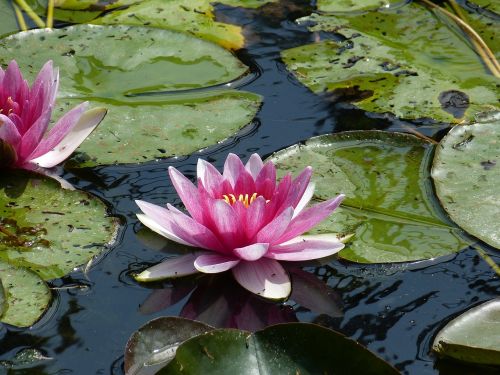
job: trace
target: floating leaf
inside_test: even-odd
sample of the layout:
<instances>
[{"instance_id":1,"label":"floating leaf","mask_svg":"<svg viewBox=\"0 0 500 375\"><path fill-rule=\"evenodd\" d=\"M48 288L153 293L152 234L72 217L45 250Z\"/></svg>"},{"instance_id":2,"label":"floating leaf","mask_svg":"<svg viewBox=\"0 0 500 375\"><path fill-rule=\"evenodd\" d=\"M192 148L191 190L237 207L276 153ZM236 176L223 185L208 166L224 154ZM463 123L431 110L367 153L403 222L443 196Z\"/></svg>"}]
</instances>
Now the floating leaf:
<instances>
[{"instance_id":1,"label":"floating leaf","mask_svg":"<svg viewBox=\"0 0 500 375\"><path fill-rule=\"evenodd\" d=\"M277 0L216 0L214 2L234 7L253 8L258 8L269 3L275 3L279 1Z\"/></svg>"},{"instance_id":2,"label":"floating leaf","mask_svg":"<svg viewBox=\"0 0 500 375\"><path fill-rule=\"evenodd\" d=\"M124 366L126 375L140 375L155 374L158 369L164 366L174 358L178 346L189 338L211 331L214 328L203 323L178 317L161 317L150 321L132 334L127 343L125 353Z\"/></svg>"},{"instance_id":3,"label":"floating leaf","mask_svg":"<svg viewBox=\"0 0 500 375\"><path fill-rule=\"evenodd\" d=\"M474 0L470 2L468 1L469 4L466 5L470 6L477 5L484 9L488 10L497 14L500 14L500 5L497 1L493 0Z\"/></svg>"},{"instance_id":4,"label":"floating leaf","mask_svg":"<svg viewBox=\"0 0 500 375\"><path fill-rule=\"evenodd\" d=\"M4 288L6 297L6 309L0 319L2 322L17 326L26 327L33 325L38 320L45 310L50 302L51 298L51 294L49 289L43 280L35 273L25 268L19 268L4 262L0 260L0 279Z\"/></svg>"},{"instance_id":5,"label":"floating leaf","mask_svg":"<svg viewBox=\"0 0 500 375\"><path fill-rule=\"evenodd\" d=\"M0 234L0 259L13 265L25 267L35 272L45 280L60 277L72 271L76 267L86 263L94 256L102 251L114 238L117 227L116 220L106 215L106 206L98 199L84 192L62 189L57 181L40 175L23 171L2 171L2 178L0 182L0 225L12 235ZM10 287L4 283L4 289Z\"/></svg>"},{"instance_id":6,"label":"floating leaf","mask_svg":"<svg viewBox=\"0 0 500 375\"><path fill-rule=\"evenodd\" d=\"M0 366L10 369L14 369L14 370L31 368L44 362L53 359L45 356L39 350L32 348L26 348L17 352L13 358L8 360L4 360L0 361Z\"/></svg>"},{"instance_id":7,"label":"floating leaf","mask_svg":"<svg viewBox=\"0 0 500 375\"><path fill-rule=\"evenodd\" d=\"M455 127L444 137L436 151L432 171L432 175L436 188L436 193L444 208L453 220L463 229L494 247L500 249L500 201L499 197L500 175L500 120L496 122Z\"/></svg>"},{"instance_id":8,"label":"floating leaf","mask_svg":"<svg viewBox=\"0 0 500 375\"><path fill-rule=\"evenodd\" d=\"M406 119L428 118L448 122L461 119L472 120L477 113L497 108L498 80L487 72L477 55L460 33L436 16L422 5L412 3L403 7L392 10L359 14L327 15L313 15L299 21L313 23L312 31L325 31L343 35L343 41L324 40L320 42L283 51L282 57L287 66L300 81L316 93L325 93L334 100L345 99L354 101L356 106L368 111L385 113L389 112Z\"/></svg>"},{"instance_id":9,"label":"floating leaf","mask_svg":"<svg viewBox=\"0 0 500 375\"><path fill-rule=\"evenodd\" d=\"M289 323L272 326L253 334L243 331L225 329L212 331L195 337L185 342L178 347L175 358L157 374L243 374L329 374L333 369L340 374L398 374L397 370L354 341L336 332L314 324L298 323Z\"/></svg>"},{"instance_id":10,"label":"floating leaf","mask_svg":"<svg viewBox=\"0 0 500 375\"><path fill-rule=\"evenodd\" d=\"M2 20L0 24L0 36L6 34L19 30L16 20L15 14L11 4L9 0L0 0L0 19Z\"/></svg>"},{"instance_id":11,"label":"floating leaf","mask_svg":"<svg viewBox=\"0 0 500 375\"><path fill-rule=\"evenodd\" d=\"M432 258L456 252L464 248L466 244L460 237L460 232L442 218L433 202L429 174L429 160L433 151L432 145L411 135L376 131L356 131L316 137L310 139L303 145L292 146L273 155L271 159L276 163L281 175L290 172L295 174L310 164L314 168L313 179L317 182L313 201L326 200L340 193L346 194L346 198L339 209L326 220L317 226L311 233L354 233L354 237L339 254L342 258L363 263L404 262Z\"/></svg>"},{"instance_id":12,"label":"floating leaf","mask_svg":"<svg viewBox=\"0 0 500 375\"><path fill-rule=\"evenodd\" d=\"M121 24L153 27L190 33L198 37L217 43L226 48L235 50L243 47L244 43L244 38L242 34L241 27L216 21L213 12L213 7L208 0L180 0L176 1L154 0L144 0L123 10L114 11L94 21L95 24L108 25L119 25Z\"/></svg>"},{"instance_id":13,"label":"floating leaf","mask_svg":"<svg viewBox=\"0 0 500 375\"><path fill-rule=\"evenodd\" d=\"M126 163L136 163L163 157L187 155L195 151L215 144L236 133L251 121L260 107L262 97L252 93L236 91L219 91L193 98L148 96L137 97L121 101L92 101L92 105L107 107L108 114L99 127L98 131L93 132L79 148L75 159L80 167L101 164ZM62 103L69 108L77 104L77 100L66 100Z\"/></svg>"},{"instance_id":14,"label":"floating leaf","mask_svg":"<svg viewBox=\"0 0 500 375\"><path fill-rule=\"evenodd\" d=\"M405 1L403 0L318 0L316 5L318 10L322 12L345 12L354 11L369 10L373 10L381 8L387 8L394 4L399 4Z\"/></svg>"},{"instance_id":15,"label":"floating leaf","mask_svg":"<svg viewBox=\"0 0 500 375\"><path fill-rule=\"evenodd\" d=\"M467 311L447 324L437 335L434 340L432 349L437 352L440 356L448 357L471 363L483 364L500 366L500 298L496 298L473 308Z\"/></svg>"}]
</instances>

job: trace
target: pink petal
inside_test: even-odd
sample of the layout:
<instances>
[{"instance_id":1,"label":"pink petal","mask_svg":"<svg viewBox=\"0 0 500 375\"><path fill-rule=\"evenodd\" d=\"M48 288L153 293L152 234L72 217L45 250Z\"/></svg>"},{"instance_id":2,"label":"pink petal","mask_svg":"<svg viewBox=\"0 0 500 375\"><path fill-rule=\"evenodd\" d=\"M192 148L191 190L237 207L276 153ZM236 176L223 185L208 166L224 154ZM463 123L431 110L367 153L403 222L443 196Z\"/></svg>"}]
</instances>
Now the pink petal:
<instances>
[{"instance_id":1,"label":"pink petal","mask_svg":"<svg viewBox=\"0 0 500 375\"><path fill-rule=\"evenodd\" d=\"M172 182L174 186L186 209L193 219L198 222L203 223L203 219L202 210L200 210L200 204L198 190L195 185L180 172L173 167L169 167L168 171Z\"/></svg>"},{"instance_id":2,"label":"pink petal","mask_svg":"<svg viewBox=\"0 0 500 375\"><path fill-rule=\"evenodd\" d=\"M233 209L229 204L222 200L217 200L213 199L213 200L208 201L210 215L214 225L213 231L214 231L219 239L228 250L240 246L241 242L245 239L242 232L241 224L238 217Z\"/></svg>"},{"instance_id":3,"label":"pink petal","mask_svg":"<svg viewBox=\"0 0 500 375\"><path fill-rule=\"evenodd\" d=\"M19 154L22 159L30 160L34 150L38 147L48 127L52 113L52 108L48 106L40 116L27 130L23 136L21 142L19 146Z\"/></svg>"},{"instance_id":4,"label":"pink petal","mask_svg":"<svg viewBox=\"0 0 500 375\"><path fill-rule=\"evenodd\" d=\"M69 133L55 146L53 150L47 152L42 155L31 160L34 163L42 167L49 168L54 166L60 163L69 157L73 152L90 134L99 124L107 113L106 109L102 108L94 108L84 113L75 125L70 127ZM66 126L61 124L62 118L53 128ZM49 143L47 138L47 144L43 143L40 143L39 147L46 148ZM32 153L35 155L39 148ZM51 142L57 137L54 137L50 142Z\"/></svg>"},{"instance_id":5,"label":"pink petal","mask_svg":"<svg viewBox=\"0 0 500 375\"><path fill-rule=\"evenodd\" d=\"M201 252L195 252L178 257L165 260L162 262L145 270L135 277L136 280L145 282L161 280L163 279L180 277L192 274L199 273L194 266L194 262Z\"/></svg>"},{"instance_id":6,"label":"pink petal","mask_svg":"<svg viewBox=\"0 0 500 375\"><path fill-rule=\"evenodd\" d=\"M255 236L257 232L261 229L264 224L268 224L263 221L265 215L266 203L265 198L259 195L256 199L246 210L246 218L244 227L247 238L251 239Z\"/></svg>"},{"instance_id":7,"label":"pink petal","mask_svg":"<svg viewBox=\"0 0 500 375\"><path fill-rule=\"evenodd\" d=\"M2 87L5 93L10 93L8 94L14 96L18 91L22 89L22 87L27 85L23 78L22 74L20 70L16 61L12 60L9 64L5 73L4 78L2 82Z\"/></svg>"},{"instance_id":8,"label":"pink petal","mask_svg":"<svg viewBox=\"0 0 500 375\"><path fill-rule=\"evenodd\" d=\"M7 143L16 150L21 140L21 136L17 129L15 125L6 115L0 114L0 139L4 140Z\"/></svg>"},{"instance_id":9,"label":"pink petal","mask_svg":"<svg viewBox=\"0 0 500 375\"><path fill-rule=\"evenodd\" d=\"M261 258L265 255L269 247L269 243L257 243L243 247L233 249L234 254L243 260L248 261L255 261Z\"/></svg>"},{"instance_id":10,"label":"pink petal","mask_svg":"<svg viewBox=\"0 0 500 375\"><path fill-rule=\"evenodd\" d=\"M313 182L309 182L309 183L299 202L297 204L294 210L293 218L294 218L305 208L312 198L314 194L315 187L315 183Z\"/></svg>"},{"instance_id":11,"label":"pink petal","mask_svg":"<svg viewBox=\"0 0 500 375\"><path fill-rule=\"evenodd\" d=\"M320 235L310 235L300 236L280 245L276 245L271 247L265 257L277 260L294 261L301 261L326 257L335 254L344 248L344 244L333 234L324 234Z\"/></svg>"},{"instance_id":12,"label":"pink petal","mask_svg":"<svg viewBox=\"0 0 500 375\"><path fill-rule=\"evenodd\" d=\"M271 161L267 161L264 165L257 176L255 181L258 194L262 195L268 199L272 196L276 187L276 169L274 165Z\"/></svg>"},{"instance_id":13,"label":"pink petal","mask_svg":"<svg viewBox=\"0 0 500 375\"><path fill-rule=\"evenodd\" d=\"M300 201L306 190L309 185L312 173L312 167L307 167L292 181L290 190L286 201L286 205L296 207Z\"/></svg>"},{"instance_id":14,"label":"pink petal","mask_svg":"<svg viewBox=\"0 0 500 375\"><path fill-rule=\"evenodd\" d=\"M231 186L234 188L235 184L238 179L240 174L245 170L245 168L241 160L236 154L230 153L227 157L224 166L223 177L230 182Z\"/></svg>"},{"instance_id":15,"label":"pink petal","mask_svg":"<svg viewBox=\"0 0 500 375\"><path fill-rule=\"evenodd\" d=\"M282 243L290 240L308 231L327 217L338 207L346 195L341 194L333 199L317 204L302 212L296 217L291 222L285 233L275 243Z\"/></svg>"},{"instance_id":16,"label":"pink petal","mask_svg":"<svg viewBox=\"0 0 500 375\"><path fill-rule=\"evenodd\" d=\"M238 198L241 193L243 195L248 194L250 197L255 191L256 193L256 188L254 180L250 173L244 169L239 175L234 185L234 195Z\"/></svg>"},{"instance_id":17,"label":"pink petal","mask_svg":"<svg viewBox=\"0 0 500 375\"><path fill-rule=\"evenodd\" d=\"M44 64L31 88L30 93L31 102L40 103L44 107L51 106L54 104L58 88L59 76L58 69L54 70L53 66L52 61L48 61L48 62Z\"/></svg>"},{"instance_id":18,"label":"pink petal","mask_svg":"<svg viewBox=\"0 0 500 375\"><path fill-rule=\"evenodd\" d=\"M268 224L264 227L257 233L255 242L264 243L276 243L276 241L287 229L290 224L292 218L293 212L293 207L287 207L280 215L275 218Z\"/></svg>"},{"instance_id":19,"label":"pink petal","mask_svg":"<svg viewBox=\"0 0 500 375\"><path fill-rule=\"evenodd\" d=\"M219 171L211 164L204 160L198 158L197 169L197 176L201 181L204 187L212 198L220 198L221 193L222 189L223 178Z\"/></svg>"},{"instance_id":20,"label":"pink petal","mask_svg":"<svg viewBox=\"0 0 500 375\"><path fill-rule=\"evenodd\" d=\"M241 261L232 257L223 256L215 254L207 254L205 255L201 255L197 257L194 263L195 268L200 272L207 273L219 273L224 272L236 266Z\"/></svg>"},{"instance_id":21,"label":"pink petal","mask_svg":"<svg viewBox=\"0 0 500 375\"><path fill-rule=\"evenodd\" d=\"M141 223L156 233L170 240L184 245L196 247L195 245L181 238L172 232L172 230L167 228L167 225L162 225L150 217L146 215L142 214L136 214L137 217ZM168 222L168 227L171 228L171 224Z\"/></svg>"},{"instance_id":22,"label":"pink petal","mask_svg":"<svg viewBox=\"0 0 500 375\"><path fill-rule=\"evenodd\" d=\"M231 270L233 275L240 285L251 292L266 298L280 300L287 298L290 294L291 290L291 283L288 275L281 265L275 260L264 258L251 262L243 261Z\"/></svg>"},{"instance_id":23,"label":"pink petal","mask_svg":"<svg viewBox=\"0 0 500 375\"><path fill-rule=\"evenodd\" d=\"M262 169L264 164L263 164L262 160L258 154L254 153L250 157L245 166L245 169L250 173L254 180L255 180Z\"/></svg>"}]
</instances>

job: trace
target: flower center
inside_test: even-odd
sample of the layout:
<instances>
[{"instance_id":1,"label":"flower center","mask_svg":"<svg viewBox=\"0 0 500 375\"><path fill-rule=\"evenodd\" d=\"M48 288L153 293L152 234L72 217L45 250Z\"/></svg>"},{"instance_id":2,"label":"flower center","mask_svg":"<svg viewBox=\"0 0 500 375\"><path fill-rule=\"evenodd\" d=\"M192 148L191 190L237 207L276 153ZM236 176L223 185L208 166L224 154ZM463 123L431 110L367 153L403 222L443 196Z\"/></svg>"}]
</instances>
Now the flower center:
<instances>
[{"instance_id":1,"label":"flower center","mask_svg":"<svg viewBox=\"0 0 500 375\"><path fill-rule=\"evenodd\" d=\"M250 204L254 202L258 195L257 193L253 193L252 195L246 194L240 194L237 198L234 194L230 194L224 195L222 196L225 202L231 205L232 205L237 201L242 202L246 208L248 208Z\"/></svg>"},{"instance_id":2,"label":"flower center","mask_svg":"<svg viewBox=\"0 0 500 375\"><path fill-rule=\"evenodd\" d=\"M17 112L19 105L15 102L14 101L10 95L2 106L0 106L0 114L3 114L8 116L13 112Z\"/></svg>"}]
</instances>

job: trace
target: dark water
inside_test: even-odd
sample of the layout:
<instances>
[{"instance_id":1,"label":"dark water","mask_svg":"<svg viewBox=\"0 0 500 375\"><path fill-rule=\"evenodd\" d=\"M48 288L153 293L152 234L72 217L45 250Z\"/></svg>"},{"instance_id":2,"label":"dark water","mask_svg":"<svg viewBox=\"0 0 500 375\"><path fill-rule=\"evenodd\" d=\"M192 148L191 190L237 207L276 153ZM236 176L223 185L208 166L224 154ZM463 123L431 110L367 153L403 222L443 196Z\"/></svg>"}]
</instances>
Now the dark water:
<instances>
[{"instance_id":1,"label":"dark water","mask_svg":"<svg viewBox=\"0 0 500 375\"><path fill-rule=\"evenodd\" d=\"M228 152L234 152L244 159L254 152L266 156L277 150L316 135L354 129L375 129L402 130L406 125L437 138L444 127L439 125L403 123L383 116L370 115L341 104L334 104L303 87L287 72L279 58L280 50L312 42L313 35L291 22L296 18L310 13L309 4L295 2L266 7L264 12L218 7L218 19L244 25L250 44L247 49L239 52L238 57L253 68L254 80L244 80L243 89L264 95L264 103L253 124L225 143L188 157L128 166L112 166L83 171L65 171L64 175L71 183L100 197L110 204L112 214L122 217L124 224L117 243L87 274L76 272L51 284L55 288L53 305L41 321L30 329L0 328L0 359L8 359L23 348L32 347L55 359L27 369L7 370L0 369L0 374L122 374L124 347L131 333L153 317L179 314L188 297L166 309L149 315L140 312L139 308L152 290L134 282L129 273L160 261L165 255L142 243L135 234L141 229L135 216L138 211L133 199L141 199L158 204L179 201L168 179L167 168L172 164L190 177L194 177L197 157L208 159L221 168ZM422 263L363 266L337 261L315 269L307 268L336 290L343 305L343 317L318 316L293 303L287 307L301 321L315 321L335 329L360 342L406 374L478 374L483 372L437 362L429 352L434 335L449 320L470 307L500 295L500 280L474 249L468 249L458 254ZM500 257L491 249L490 254L498 264Z\"/></svg>"}]
</instances>

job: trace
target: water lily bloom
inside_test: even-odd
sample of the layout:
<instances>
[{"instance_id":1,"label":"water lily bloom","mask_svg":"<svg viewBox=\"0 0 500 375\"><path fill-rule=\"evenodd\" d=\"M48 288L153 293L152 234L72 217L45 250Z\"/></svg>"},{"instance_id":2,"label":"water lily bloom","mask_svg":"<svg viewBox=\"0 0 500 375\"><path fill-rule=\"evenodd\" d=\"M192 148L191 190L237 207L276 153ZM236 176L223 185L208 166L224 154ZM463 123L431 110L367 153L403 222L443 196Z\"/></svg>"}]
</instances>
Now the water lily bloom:
<instances>
[{"instance_id":1,"label":"water lily bloom","mask_svg":"<svg viewBox=\"0 0 500 375\"><path fill-rule=\"evenodd\" d=\"M27 169L32 170L40 167L49 168L61 163L77 148L102 120L107 112L104 108L96 108L88 111L89 104L86 102L79 105L68 112L46 133L48 128L57 93L59 78L58 70L53 68L51 60L43 66L31 88L23 77L21 72L16 62L12 61L6 70L0 69L0 166Z\"/></svg>"},{"instance_id":2,"label":"water lily bloom","mask_svg":"<svg viewBox=\"0 0 500 375\"><path fill-rule=\"evenodd\" d=\"M307 167L294 180L289 173L277 183L275 166L270 160L264 164L257 154L252 155L245 166L235 154L228 154L222 175L208 162L200 159L197 166L198 186L194 184L173 167L169 167L169 175L189 215L168 204L166 208L142 201L136 201L143 213L136 215L143 224L163 236L178 243L203 249L180 257L169 259L144 271L135 278L141 282L181 276L198 272L215 273L231 270L235 279L247 290L267 298L276 299L286 299L291 291L290 277L278 261L301 261L326 257L338 252L344 247L335 234L302 235L334 212L345 196L340 195L333 199L305 208L313 195L314 185L311 181L312 167Z\"/></svg>"}]
</instances>

